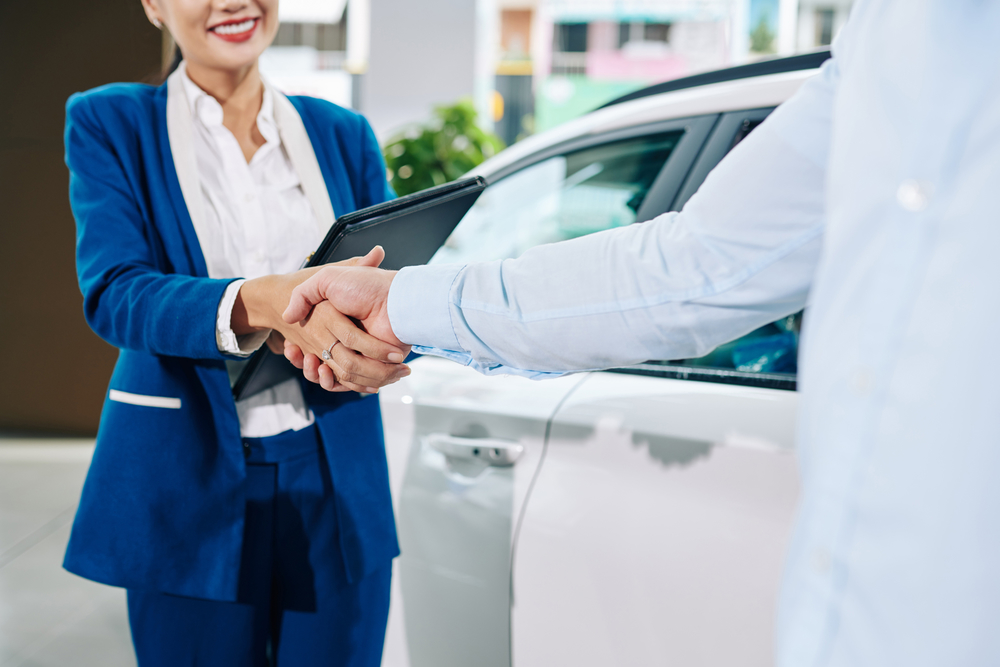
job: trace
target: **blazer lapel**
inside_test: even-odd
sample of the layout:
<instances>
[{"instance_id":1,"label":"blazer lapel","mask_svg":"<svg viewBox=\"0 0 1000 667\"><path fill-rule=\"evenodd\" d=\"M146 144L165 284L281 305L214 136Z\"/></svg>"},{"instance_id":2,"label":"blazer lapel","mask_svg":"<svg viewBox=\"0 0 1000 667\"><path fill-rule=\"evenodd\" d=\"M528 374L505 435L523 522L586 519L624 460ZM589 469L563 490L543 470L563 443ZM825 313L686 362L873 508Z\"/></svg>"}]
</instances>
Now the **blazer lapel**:
<instances>
[{"instance_id":1,"label":"blazer lapel","mask_svg":"<svg viewBox=\"0 0 1000 667\"><path fill-rule=\"evenodd\" d=\"M271 91L274 102L274 115L281 139L292 165L299 177L302 188L314 211L321 237L324 237L335 221L335 212L318 162L306 129L298 112L286 96L265 83Z\"/></svg>"},{"instance_id":2,"label":"blazer lapel","mask_svg":"<svg viewBox=\"0 0 1000 667\"><path fill-rule=\"evenodd\" d=\"M172 234L166 218L158 219L157 225L160 229L173 270L193 276L208 277L208 271L198 237L192 224L189 210L185 203L178 176L178 171L172 148L167 116L168 100L168 86L166 82L157 89L155 96L156 141L158 148L158 157L166 194L165 201L154 202L154 208L159 209L165 207L172 210L170 218L176 225L177 237Z\"/></svg>"},{"instance_id":3,"label":"blazer lapel","mask_svg":"<svg viewBox=\"0 0 1000 667\"><path fill-rule=\"evenodd\" d=\"M167 80L167 128L172 156L184 203L199 243L198 251L202 256L209 277L216 278L225 277L217 266L213 266L211 260L204 255L203 248L217 246L219 239L214 238L220 232L208 225L204 209L204 199L201 189L193 137L193 125L190 108L181 77L181 70L185 63L181 63L178 69Z\"/></svg>"}]
</instances>

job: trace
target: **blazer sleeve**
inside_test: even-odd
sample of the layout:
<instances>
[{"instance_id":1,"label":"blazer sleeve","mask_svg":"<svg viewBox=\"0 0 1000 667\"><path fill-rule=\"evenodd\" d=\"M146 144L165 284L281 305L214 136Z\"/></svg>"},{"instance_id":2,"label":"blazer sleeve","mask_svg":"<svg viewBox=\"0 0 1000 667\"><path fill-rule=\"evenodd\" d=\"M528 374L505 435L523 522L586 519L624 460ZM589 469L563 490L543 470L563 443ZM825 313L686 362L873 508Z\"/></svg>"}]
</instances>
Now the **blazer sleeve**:
<instances>
[{"instance_id":1,"label":"blazer sleeve","mask_svg":"<svg viewBox=\"0 0 1000 667\"><path fill-rule=\"evenodd\" d=\"M65 134L66 160L70 173L70 201L77 225L77 270L87 323L100 337L116 347L168 356L225 360L216 343L216 318L218 305L229 281L166 273L161 267L167 263L153 245L161 244L158 233L136 197L142 187L137 142L131 135L128 142L109 133L98 112L112 107L94 103L86 93L69 98Z\"/></svg>"}]
</instances>

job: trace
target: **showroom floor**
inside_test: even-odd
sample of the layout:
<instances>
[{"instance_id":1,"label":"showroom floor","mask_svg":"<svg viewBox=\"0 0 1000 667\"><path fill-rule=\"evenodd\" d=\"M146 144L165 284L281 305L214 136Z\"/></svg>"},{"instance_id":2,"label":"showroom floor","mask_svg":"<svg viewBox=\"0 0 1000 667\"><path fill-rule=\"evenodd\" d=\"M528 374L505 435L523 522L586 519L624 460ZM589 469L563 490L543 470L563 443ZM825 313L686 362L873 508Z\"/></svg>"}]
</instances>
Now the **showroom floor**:
<instances>
[{"instance_id":1,"label":"showroom floor","mask_svg":"<svg viewBox=\"0 0 1000 667\"><path fill-rule=\"evenodd\" d=\"M30 440L0 439L0 667L134 667L123 590L88 582L61 569L61 562L92 449L92 440Z\"/></svg>"}]
</instances>

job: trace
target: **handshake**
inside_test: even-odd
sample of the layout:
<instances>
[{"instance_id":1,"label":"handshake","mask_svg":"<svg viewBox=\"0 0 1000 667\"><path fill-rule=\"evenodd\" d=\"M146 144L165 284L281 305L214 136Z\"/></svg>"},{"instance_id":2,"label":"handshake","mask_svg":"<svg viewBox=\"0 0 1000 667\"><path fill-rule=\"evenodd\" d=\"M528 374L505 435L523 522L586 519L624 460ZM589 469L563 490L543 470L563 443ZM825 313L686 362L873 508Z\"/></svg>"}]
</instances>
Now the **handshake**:
<instances>
[{"instance_id":1,"label":"handshake","mask_svg":"<svg viewBox=\"0 0 1000 667\"><path fill-rule=\"evenodd\" d=\"M384 258L384 250L377 246L368 255L325 266L307 269L285 276L269 276L244 283L233 311L233 329L238 334L271 329L267 344L273 352L284 355L293 365L302 370L306 379L319 384L328 391L353 391L371 393L410 374L410 369L402 363L410 349L393 334L387 311L388 292L395 273L377 268Z\"/></svg>"}]
</instances>

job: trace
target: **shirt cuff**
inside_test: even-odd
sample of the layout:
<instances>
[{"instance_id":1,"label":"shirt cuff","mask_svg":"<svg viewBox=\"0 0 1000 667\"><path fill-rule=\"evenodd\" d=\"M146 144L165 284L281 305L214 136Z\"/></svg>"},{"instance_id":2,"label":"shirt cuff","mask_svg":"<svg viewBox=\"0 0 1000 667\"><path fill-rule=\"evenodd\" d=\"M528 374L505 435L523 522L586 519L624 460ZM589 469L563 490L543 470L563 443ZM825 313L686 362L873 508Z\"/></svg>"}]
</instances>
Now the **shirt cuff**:
<instances>
[{"instance_id":1,"label":"shirt cuff","mask_svg":"<svg viewBox=\"0 0 1000 667\"><path fill-rule=\"evenodd\" d=\"M451 313L451 289L458 275L465 267L460 264L406 267L400 270L391 283L387 301L387 310L391 328L398 339L405 344L416 345L456 351L461 350L452 322Z\"/></svg>"},{"instance_id":2,"label":"shirt cuff","mask_svg":"<svg viewBox=\"0 0 1000 667\"><path fill-rule=\"evenodd\" d=\"M219 304L217 318L216 340L219 351L241 357L247 357L251 355L264 344L264 343L272 331L268 330L237 336L231 328L232 312L238 293L245 280L241 278L229 284Z\"/></svg>"}]
</instances>

